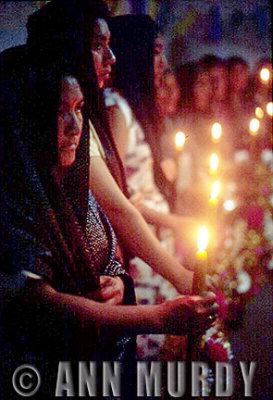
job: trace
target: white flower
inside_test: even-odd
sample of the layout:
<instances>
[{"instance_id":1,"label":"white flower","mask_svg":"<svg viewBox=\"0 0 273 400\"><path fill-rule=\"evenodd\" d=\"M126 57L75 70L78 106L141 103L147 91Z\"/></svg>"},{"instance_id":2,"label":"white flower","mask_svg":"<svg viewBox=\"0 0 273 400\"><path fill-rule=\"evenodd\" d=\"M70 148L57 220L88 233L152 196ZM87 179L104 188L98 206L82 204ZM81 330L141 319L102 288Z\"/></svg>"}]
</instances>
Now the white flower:
<instances>
[{"instance_id":1,"label":"white flower","mask_svg":"<svg viewBox=\"0 0 273 400\"><path fill-rule=\"evenodd\" d=\"M250 289L252 281L251 282L251 278L247 272L242 269L238 273L238 281L237 292L241 294L244 293L245 293Z\"/></svg>"},{"instance_id":2,"label":"white flower","mask_svg":"<svg viewBox=\"0 0 273 400\"><path fill-rule=\"evenodd\" d=\"M249 154L247 150L239 150L234 153L234 161L237 163L245 162L249 160Z\"/></svg>"},{"instance_id":3,"label":"white flower","mask_svg":"<svg viewBox=\"0 0 273 400\"><path fill-rule=\"evenodd\" d=\"M273 152L271 150L267 149L266 149L264 150L263 150L261 155L262 161L265 163L263 164L268 164L272 162L273 162Z\"/></svg>"}]
</instances>

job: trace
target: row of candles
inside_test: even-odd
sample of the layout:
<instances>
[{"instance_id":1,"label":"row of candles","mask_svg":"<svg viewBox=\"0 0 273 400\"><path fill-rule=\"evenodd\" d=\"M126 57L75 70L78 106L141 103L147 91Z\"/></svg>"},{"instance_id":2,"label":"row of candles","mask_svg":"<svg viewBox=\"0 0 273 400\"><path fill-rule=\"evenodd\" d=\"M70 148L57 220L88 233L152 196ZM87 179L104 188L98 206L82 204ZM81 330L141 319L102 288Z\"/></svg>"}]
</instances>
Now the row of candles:
<instances>
[{"instance_id":1,"label":"row of candles","mask_svg":"<svg viewBox=\"0 0 273 400\"><path fill-rule=\"evenodd\" d=\"M198 233L197 244L197 249L196 255L199 261L198 263L200 268L204 270L203 278L204 280L207 268L207 249L209 237L209 233L207 228L203 226ZM218 198L220 190L220 180L215 180L212 185L209 203L212 208L212 220L216 230L216 221ZM249 126L249 132L252 136L256 136L260 127L260 120L264 117L265 113L262 107L256 107L255 112L256 118L251 119ZM214 144L216 144L220 142L222 135L222 127L219 122L215 122L212 126L211 131L211 139ZM186 141L187 136L184 132L178 131L175 136L175 144L179 157L182 152ZM217 176L219 165L219 156L215 153L210 154L209 171L211 176ZM270 78L270 73L267 68L263 68L260 73L261 80L266 84ZM268 102L265 108L268 115L272 118L273 112L273 102ZM200 285L205 288L205 281Z\"/></svg>"},{"instance_id":2,"label":"row of candles","mask_svg":"<svg viewBox=\"0 0 273 400\"><path fill-rule=\"evenodd\" d=\"M249 131L252 136L256 136L259 130L260 126L260 120L264 117L265 113L265 112L262 107L256 107L255 110L255 114L256 118L251 119L249 126ZM264 85L268 85L271 79L272 79L270 70L268 68L264 67L260 70L259 76L261 81ZM268 102L265 107L267 113L271 118L273 114L273 104L272 102Z\"/></svg>"},{"instance_id":3,"label":"row of candles","mask_svg":"<svg viewBox=\"0 0 273 400\"><path fill-rule=\"evenodd\" d=\"M207 250L209 239L209 232L206 226L202 226L199 231L197 238L197 249L196 256L198 261L197 264L198 272L197 276L198 282L197 286L198 288L198 292L200 293L205 290L206 286L207 263L208 255ZM210 197L209 202L212 208L213 219L213 224L216 225L216 221L214 217L216 217L216 208L218 201L218 197L220 189L220 181L216 180L212 185ZM219 143L221 139L222 133L222 127L220 123L216 122L212 125L211 135L212 143ZM186 140L187 136L182 132L177 132L175 136L175 145L179 155L182 153ZM219 165L219 158L216 153L212 153L210 157L210 165L209 169L212 176L216 176L218 171Z\"/></svg>"},{"instance_id":4,"label":"row of candles","mask_svg":"<svg viewBox=\"0 0 273 400\"><path fill-rule=\"evenodd\" d=\"M206 226L202 226L199 231L197 239L197 249L196 256L198 261L197 264L198 272L197 276L198 280L198 293L202 293L206 288L207 261L208 257L207 249L209 240L209 233ZM216 230L216 222L218 198L220 190L220 181L216 179L212 185L209 202L212 208L213 223ZM255 112L256 118L251 119L249 126L249 132L252 136L256 136L260 127L260 120L264 117L265 113L262 107L256 107ZM177 132L175 136L175 145L179 156L182 153L187 137L184 132ZM222 135L222 127L219 122L215 122L212 126L211 133L211 139L213 143L219 143ZM217 153L212 153L210 157L209 169L211 176L216 176L219 168L219 159ZM262 68L260 72L260 77L263 83L268 83L270 78L270 71L266 68ZM265 108L268 115L272 118L273 112L273 102L268 102Z\"/></svg>"}]
</instances>

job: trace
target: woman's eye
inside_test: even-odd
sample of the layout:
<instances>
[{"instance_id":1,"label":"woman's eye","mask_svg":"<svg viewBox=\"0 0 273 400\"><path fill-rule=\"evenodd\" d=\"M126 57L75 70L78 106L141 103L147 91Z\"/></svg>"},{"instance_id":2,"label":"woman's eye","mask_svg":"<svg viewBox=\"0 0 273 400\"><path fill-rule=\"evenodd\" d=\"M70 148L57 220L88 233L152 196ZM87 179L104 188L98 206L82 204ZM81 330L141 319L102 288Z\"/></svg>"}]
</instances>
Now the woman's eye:
<instances>
[{"instance_id":1,"label":"woman's eye","mask_svg":"<svg viewBox=\"0 0 273 400\"><path fill-rule=\"evenodd\" d=\"M77 106L75 110L77 114L81 114L82 113L83 105L84 104L79 104L81 105Z\"/></svg>"},{"instance_id":2,"label":"woman's eye","mask_svg":"<svg viewBox=\"0 0 273 400\"><path fill-rule=\"evenodd\" d=\"M93 49L93 50L98 51L103 49L103 47L102 43L98 42L94 44Z\"/></svg>"}]
</instances>

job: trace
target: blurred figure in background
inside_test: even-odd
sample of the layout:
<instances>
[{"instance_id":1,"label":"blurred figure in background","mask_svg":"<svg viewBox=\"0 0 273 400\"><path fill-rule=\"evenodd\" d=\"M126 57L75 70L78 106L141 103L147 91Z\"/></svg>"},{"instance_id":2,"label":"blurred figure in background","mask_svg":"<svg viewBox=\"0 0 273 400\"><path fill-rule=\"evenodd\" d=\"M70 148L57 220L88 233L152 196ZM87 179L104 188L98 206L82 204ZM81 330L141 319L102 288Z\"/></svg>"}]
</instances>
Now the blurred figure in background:
<instances>
[{"instance_id":1,"label":"blurred figure in background","mask_svg":"<svg viewBox=\"0 0 273 400\"><path fill-rule=\"evenodd\" d=\"M229 75L229 97L230 117L230 121L233 132L232 137L234 149L240 149L242 146L244 136L246 135L251 113L253 107L252 103L253 97L250 85L251 79L249 67L246 61L239 57L232 57L227 60Z\"/></svg>"},{"instance_id":2,"label":"blurred figure in background","mask_svg":"<svg viewBox=\"0 0 273 400\"><path fill-rule=\"evenodd\" d=\"M175 72L168 69L164 73L161 86L156 87L155 96L155 102L158 115L157 131L156 134L158 137L158 158L159 156L158 168L154 171L155 175L160 174L159 178L156 178L160 190L168 201L171 210L173 210L176 193L175 183L178 171L177 164L177 154L175 146L175 133L180 130L180 117L178 113L178 105L181 95Z\"/></svg>"},{"instance_id":3,"label":"blurred figure in background","mask_svg":"<svg viewBox=\"0 0 273 400\"><path fill-rule=\"evenodd\" d=\"M181 67L178 72L179 81L181 89L181 95L179 115L180 117L180 129L187 137L185 144L178 159L178 175L176 185L177 194L176 205L176 211L180 213L186 213L197 216L201 216L204 209L204 205L202 201L206 192L208 174L207 173L207 157L211 144L211 127L212 121L210 109L212 94L212 86L208 70L198 62L185 64Z\"/></svg>"},{"instance_id":4,"label":"blurred figure in background","mask_svg":"<svg viewBox=\"0 0 273 400\"><path fill-rule=\"evenodd\" d=\"M227 119L229 115L228 98L228 70L226 62L222 59L213 55L205 55L200 61L201 65L208 70L211 82L213 95L211 100L211 110L215 119Z\"/></svg>"}]
</instances>

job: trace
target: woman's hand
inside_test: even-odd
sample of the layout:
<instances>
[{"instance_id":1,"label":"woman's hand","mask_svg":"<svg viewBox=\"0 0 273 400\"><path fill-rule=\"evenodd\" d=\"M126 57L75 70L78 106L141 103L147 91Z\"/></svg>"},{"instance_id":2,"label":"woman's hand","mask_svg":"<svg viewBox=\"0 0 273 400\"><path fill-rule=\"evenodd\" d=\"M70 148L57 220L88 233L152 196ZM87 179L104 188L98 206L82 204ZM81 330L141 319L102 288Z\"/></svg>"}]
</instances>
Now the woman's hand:
<instances>
[{"instance_id":1,"label":"woman's hand","mask_svg":"<svg viewBox=\"0 0 273 400\"><path fill-rule=\"evenodd\" d=\"M120 277L104 276L100 276L100 289L89 293L88 297L94 300L98 301L112 305L118 305L122 304L124 296L124 283Z\"/></svg>"},{"instance_id":2,"label":"woman's hand","mask_svg":"<svg viewBox=\"0 0 273 400\"><path fill-rule=\"evenodd\" d=\"M217 309L214 305L216 296L210 293L205 296L207 297L193 296L179 296L162 304L162 319L163 331L172 334L194 334L199 335L206 331L215 319Z\"/></svg>"}]
</instances>

